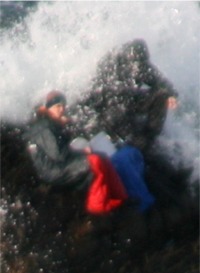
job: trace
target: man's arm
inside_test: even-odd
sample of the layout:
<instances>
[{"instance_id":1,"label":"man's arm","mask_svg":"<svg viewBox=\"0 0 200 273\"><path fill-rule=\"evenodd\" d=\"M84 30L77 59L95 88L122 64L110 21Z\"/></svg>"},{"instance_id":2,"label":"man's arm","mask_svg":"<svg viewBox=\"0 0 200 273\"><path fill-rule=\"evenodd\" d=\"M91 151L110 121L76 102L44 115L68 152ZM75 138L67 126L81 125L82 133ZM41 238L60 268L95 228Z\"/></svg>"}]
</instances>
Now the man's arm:
<instances>
[{"instance_id":1,"label":"man's arm","mask_svg":"<svg viewBox=\"0 0 200 273\"><path fill-rule=\"evenodd\" d=\"M148 62L147 64L142 65L141 74L142 79L144 83L150 86L154 91L158 91L162 89L166 94L168 97L178 97L178 93L171 82L165 77L164 76L155 66Z\"/></svg>"},{"instance_id":2,"label":"man's arm","mask_svg":"<svg viewBox=\"0 0 200 273\"><path fill-rule=\"evenodd\" d=\"M34 166L38 176L44 183L54 185L59 185L74 186L80 182L80 180L85 178L90 172L89 165L86 158L84 154L73 153L69 154L67 160L57 160L52 158L46 153L44 149L36 144L32 143L28 145L28 151L31 157Z\"/></svg>"}]
</instances>

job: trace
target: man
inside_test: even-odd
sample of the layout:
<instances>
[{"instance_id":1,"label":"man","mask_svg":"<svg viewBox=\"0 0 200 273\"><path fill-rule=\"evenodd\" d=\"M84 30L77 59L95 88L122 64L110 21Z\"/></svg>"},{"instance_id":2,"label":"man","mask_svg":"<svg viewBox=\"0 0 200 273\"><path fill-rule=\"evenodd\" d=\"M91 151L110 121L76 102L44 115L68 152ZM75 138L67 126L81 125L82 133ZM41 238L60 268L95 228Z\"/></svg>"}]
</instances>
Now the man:
<instances>
[{"instance_id":1,"label":"man","mask_svg":"<svg viewBox=\"0 0 200 273\"><path fill-rule=\"evenodd\" d=\"M107 131L114 139L118 136L136 146L142 148L147 144L148 147L160 133L164 125L168 107L174 109L177 105L177 93L173 86L158 70L150 61L149 51L144 40L140 39L136 39L131 42L127 43L118 51L114 50L108 53L105 57L99 64L97 70L97 76L94 80L92 90L83 103L84 107L86 105L96 113L96 124L100 125L102 129ZM143 137L146 141L142 147L136 143L137 137Z\"/></svg>"},{"instance_id":2,"label":"man","mask_svg":"<svg viewBox=\"0 0 200 273\"><path fill-rule=\"evenodd\" d=\"M115 171L109 160L103 158L95 154L89 154L72 150L69 146L70 140L70 133L67 129L67 125L70 120L65 114L66 100L64 94L58 91L51 91L47 96L43 105L36 110L36 118L30 126L29 131L24 135L27 142L28 151L30 155L37 174L41 181L47 184L55 186L63 186L73 190L77 190L86 189L86 197L85 208L87 212L94 214L102 214L107 213L121 206L128 197L119 177Z\"/></svg>"}]
</instances>

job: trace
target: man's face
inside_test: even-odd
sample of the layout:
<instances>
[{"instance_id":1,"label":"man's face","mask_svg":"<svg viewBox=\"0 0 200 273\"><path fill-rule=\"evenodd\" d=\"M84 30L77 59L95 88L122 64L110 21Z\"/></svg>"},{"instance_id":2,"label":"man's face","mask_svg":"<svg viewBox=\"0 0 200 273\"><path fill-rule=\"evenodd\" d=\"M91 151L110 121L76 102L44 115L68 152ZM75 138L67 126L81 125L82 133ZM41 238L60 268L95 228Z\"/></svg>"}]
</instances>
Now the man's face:
<instances>
[{"instance_id":1,"label":"man's face","mask_svg":"<svg viewBox=\"0 0 200 273\"><path fill-rule=\"evenodd\" d=\"M48 108L48 112L51 118L56 120L60 120L64 114L65 110L65 105L61 103L57 103L59 104L56 104Z\"/></svg>"}]
</instances>

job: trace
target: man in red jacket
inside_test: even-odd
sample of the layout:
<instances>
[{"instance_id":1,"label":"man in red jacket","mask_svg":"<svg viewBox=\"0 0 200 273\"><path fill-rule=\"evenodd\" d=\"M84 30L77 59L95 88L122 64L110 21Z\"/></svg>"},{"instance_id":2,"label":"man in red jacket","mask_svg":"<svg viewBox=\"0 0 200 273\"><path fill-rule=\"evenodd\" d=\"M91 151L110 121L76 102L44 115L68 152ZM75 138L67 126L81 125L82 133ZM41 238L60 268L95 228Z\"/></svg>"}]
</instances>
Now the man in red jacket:
<instances>
[{"instance_id":1,"label":"man in red jacket","mask_svg":"<svg viewBox=\"0 0 200 273\"><path fill-rule=\"evenodd\" d=\"M121 206L127 198L127 194L120 179L109 160L96 154L89 154L72 150L69 145L71 136L70 132L67 128L67 125L70 119L65 114L66 100L64 94L58 91L51 91L47 96L44 104L36 110L36 118L30 126L29 130L25 135L29 152L37 174L42 182L52 185L65 186L71 189L80 190L83 188L88 187L85 205L86 211L93 214L102 214L107 213Z\"/></svg>"}]
</instances>

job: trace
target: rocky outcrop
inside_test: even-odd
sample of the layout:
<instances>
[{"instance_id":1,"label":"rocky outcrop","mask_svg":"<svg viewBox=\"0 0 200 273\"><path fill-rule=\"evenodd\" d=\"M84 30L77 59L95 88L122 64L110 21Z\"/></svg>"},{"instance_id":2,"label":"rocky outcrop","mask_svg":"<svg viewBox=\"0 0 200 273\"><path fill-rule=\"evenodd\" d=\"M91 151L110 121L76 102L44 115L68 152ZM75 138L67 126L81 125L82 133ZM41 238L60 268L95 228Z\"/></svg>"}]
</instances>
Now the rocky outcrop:
<instances>
[{"instance_id":1,"label":"rocky outcrop","mask_svg":"<svg viewBox=\"0 0 200 273\"><path fill-rule=\"evenodd\" d=\"M188 180L191 170L181 169L177 171L171 168L164 158L153 151L146 153L147 166L147 180L152 191L158 199L158 206L146 215L140 215L132 208L127 205L109 215L96 217L86 214L83 208L85 192L69 191L63 188L51 188L41 184L35 173L27 154L25 145L21 137L25 127L17 125L2 123L1 128L1 223L1 262L2 272L13 273L31 273L42 272L55 273L59 272L82 273L97 273L110 272L114 273L133 272L174 272L178 273L197 272L198 266L198 197L192 196L188 188Z\"/></svg>"}]
</instances>

